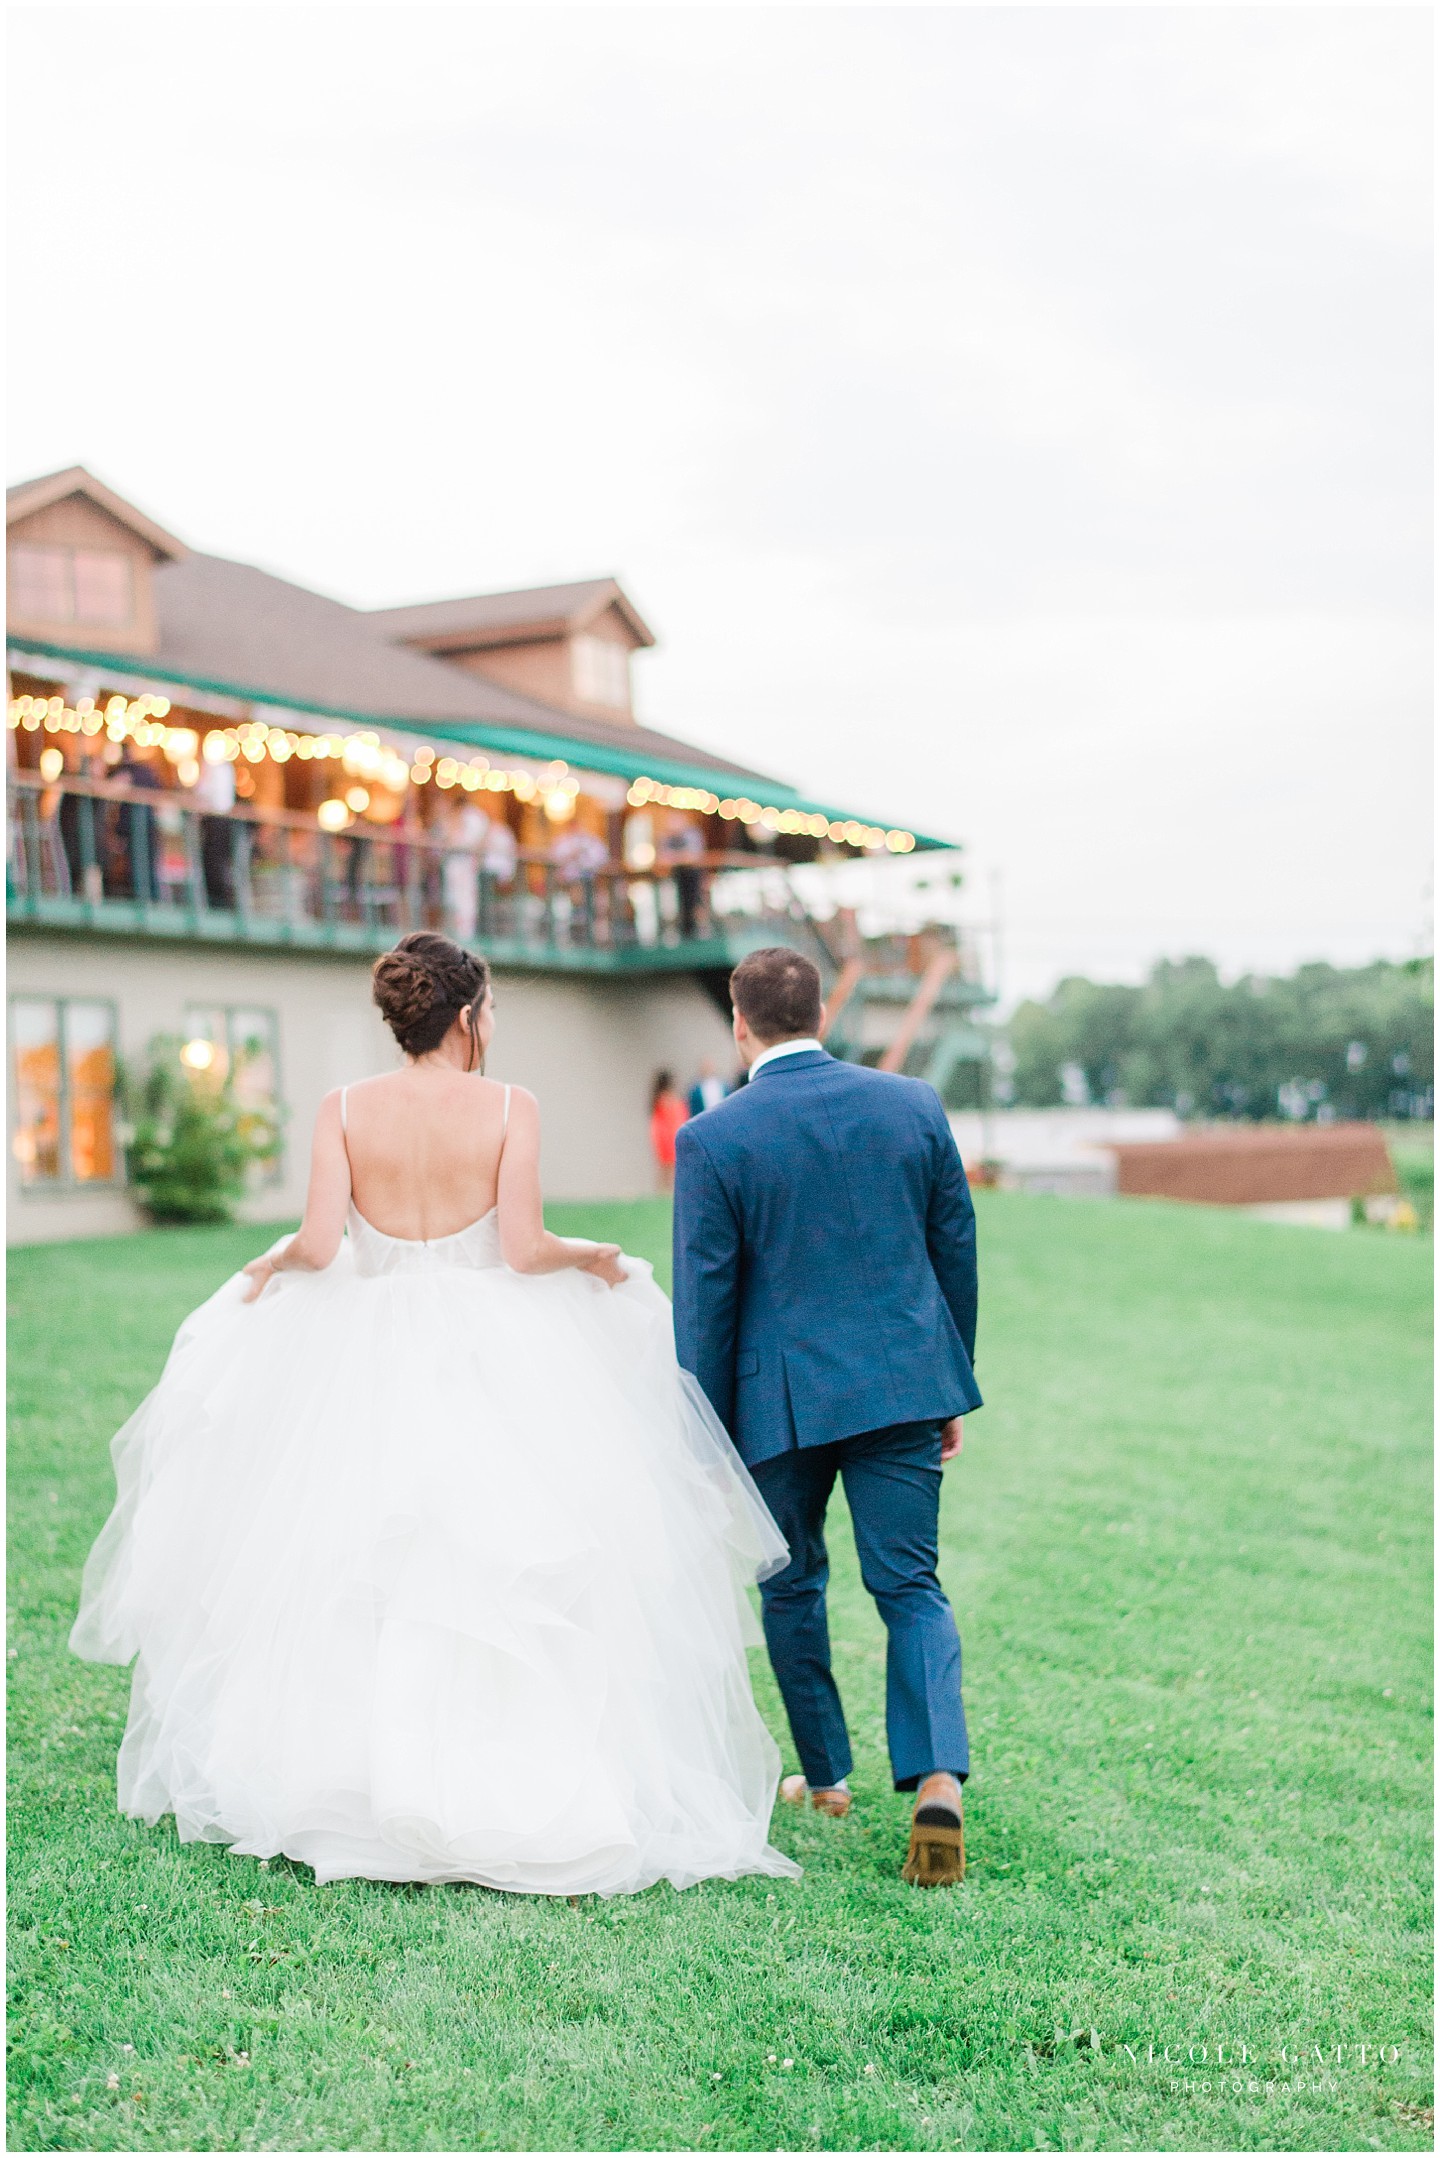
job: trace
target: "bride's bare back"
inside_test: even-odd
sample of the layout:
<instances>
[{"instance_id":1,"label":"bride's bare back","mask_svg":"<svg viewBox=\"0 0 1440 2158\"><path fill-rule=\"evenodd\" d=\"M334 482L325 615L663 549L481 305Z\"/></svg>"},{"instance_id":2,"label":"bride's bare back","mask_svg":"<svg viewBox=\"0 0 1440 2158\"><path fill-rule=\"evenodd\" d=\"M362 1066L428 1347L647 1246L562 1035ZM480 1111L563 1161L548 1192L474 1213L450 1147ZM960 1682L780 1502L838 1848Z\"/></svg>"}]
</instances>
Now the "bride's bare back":
<instances>
[{"instance_id":1,"label":"bride's bare back","mask_svg":"<svg viewBox=\"0 0 1440 2158\"><path fill-rule=\"evenodd\" d=\"M366 1221L385 1235L417 1242L446 1237L470 1226L497 1205L504 1137L506 1088L497 1082L457 1071L413 1068L355 1083L347 1090L344 1122L353 1202Z\"/></svg>"},{"instance_id":2,"label":"bride's bare back","mask_svg":"<svg viewBox=\"0 0 1440 2158\"><path fill-rule=\"evenodd\" d=\"M555 1236L544 1225L539 1167L540 1129L537 1103L525 1089L488 1080L475 1071L493 1030L493 999L483 964L434 933L417 931L376 964L376 1000L410 1061L404 1070L352 1084L325 1097L316 1120L304 1220L293 1240L247 1265L253 1300L275 1272L324 1269L339 1251L350 1204L380 1234L405 1242L431 1242L457 1234L497 1208L501 1255L512 1271L535 1274L579 1267L613 1287L627 1279L617 1246Z\"/></svg>"}]
</instances>

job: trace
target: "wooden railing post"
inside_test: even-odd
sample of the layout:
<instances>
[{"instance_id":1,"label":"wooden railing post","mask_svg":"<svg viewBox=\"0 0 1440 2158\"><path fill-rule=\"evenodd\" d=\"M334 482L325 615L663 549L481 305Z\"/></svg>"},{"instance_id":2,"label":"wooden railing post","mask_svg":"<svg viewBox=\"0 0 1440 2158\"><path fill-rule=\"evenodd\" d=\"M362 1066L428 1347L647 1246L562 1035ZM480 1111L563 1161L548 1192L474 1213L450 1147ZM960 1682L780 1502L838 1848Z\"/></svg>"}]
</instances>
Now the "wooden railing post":
<instances>
[{"instance_id":1,"label":"wooden railing post","mask_svg":"<svg viewBox=\"0 0 1440 2158\"><path fill-rule=\"evenodd\" d=\"M26 896L32 900L40 898L42 886L38 803L34 794L27 792L23 798L21 824Z\"/></svg>"},{"instance_id":2,"label":"wooden railing post","mask_svg":"<svg viewBox=\"0 0 1440 2158\"><path fill-rule=\"evenodd\" d=\"M335 843L332 834L324 833L320 843L321 887L321 919L328 924L333 924L336 914L335 883L333 871L333 852Z\"/></svg>"},{"instance_id":3,"label":"wooden railing post","mask_svg":"<svg viewBox=\"0 0 1440 2158\"><path fill-rule=\"evenodd\" d=\"M198 924L200 914L206 904L200 823L197 813L188 809L181 812L186 861L186 891L187 909L193 926Z\"/></svg>"},{"instance_id":4,"label":"wooden railing post","mask_svg":"<svg viewBox=\"0 0 1440 2158\"><path fill-rule=\"evenodd\" d=\"M103 895L103 875L100 870L95 827L95 800L88 793L77 796L76 809L78 845L81 868L81 897L92 908Z\"/></svg>"},{"instance_id":5,"label":"wooden railing post","mask_svg":"<svg viewBox=\"0 0 1440 2158\"><path fill-rule=\"evenodd\" d=\"M130 849L132 894L140 909L142 918L148 913L153 898L152 843L153 820L147 804L132 802L129 807Z\"/></svg>"},{"instance_id":6,"label":"wooden railing post","mask_svg":"<svg viewBox=\"0 0 1440 2158\"><path fill-rule=\"evenodd\" d=\"M421 848L416 837L412 836L406 839L406 863L404 887L402 930L411 931L422 927L423 892L423 857Z\"/></svg>"},{"instance_id":7,"label":"wooden railing post","mask_svg":"<svg viewBox=\"0 0 1440 2158\"><path fill-rule=\"evenodd\" d=\"M241 928L248 933L253 907L253 893L251 879L251 831L247 822L234 818L230 826L231 848L231 869L235 911Z\"/></svg>"}]
</instances>

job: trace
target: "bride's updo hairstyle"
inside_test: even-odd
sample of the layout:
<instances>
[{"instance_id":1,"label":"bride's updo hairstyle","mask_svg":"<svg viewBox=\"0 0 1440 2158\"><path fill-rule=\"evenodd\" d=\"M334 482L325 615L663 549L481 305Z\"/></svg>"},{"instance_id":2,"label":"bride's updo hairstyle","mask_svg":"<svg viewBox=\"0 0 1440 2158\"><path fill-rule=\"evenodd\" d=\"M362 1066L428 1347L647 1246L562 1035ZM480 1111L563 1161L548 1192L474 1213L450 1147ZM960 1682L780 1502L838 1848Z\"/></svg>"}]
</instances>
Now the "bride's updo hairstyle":
<instances>
[{"instance_id":1,"label":"bride's updo hairstyle","mask_svg":"<svg viewBox=\"0 0 1440 2158\"><path fill-rule=\"evenodd\" d=\"M489 962L434 932L418 930L403 937L396 947L376 961L372 973L373 999L403 1052L416 1058L437 1048L464 1007L470 1006L471 1066L483 1064L478 1031L480 1011L490 984Z\"/></svg>"}]
</instances>

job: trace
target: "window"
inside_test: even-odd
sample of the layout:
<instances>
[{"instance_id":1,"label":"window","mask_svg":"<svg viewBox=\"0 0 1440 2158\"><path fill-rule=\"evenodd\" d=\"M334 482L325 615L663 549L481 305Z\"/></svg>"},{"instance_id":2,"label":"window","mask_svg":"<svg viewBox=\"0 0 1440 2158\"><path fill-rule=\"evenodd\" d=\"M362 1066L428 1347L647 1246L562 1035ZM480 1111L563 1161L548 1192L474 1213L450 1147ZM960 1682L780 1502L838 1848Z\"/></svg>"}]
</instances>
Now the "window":
<instances>
[{"instance_id":1,"label":"window","mask_svg":"<svg viewBox=\"0 0 1440 2158\"><path fill-rule=\"evenodd\" d=\"M235 1100L242 1111L250 1110L270 1118L280 1114L278 1024L275 1012L256 1006L216 1007L192 1005L185 1008L183 1025L187 1042L202 1041L211 1045L221 1078L229 1077ZM256 1179L263 1184L275 1184L283 1179L283 1165L278 1152L274 1159L256 1165Z\"/></svg>"},{"instance_id":2,"label":"window","mask_svg":"<svg viewBox=\"0 0 1440 2158\"><path fill-rule=\"evenodd\" d=\"M132 565L128 556L116 552L18 544L10 550L11 595L16 614L24 618L52 623L74 623L116 627L132 622L134 607Z\"/></svg>"},{"instance_id":3,"label":"window","mask_svg":"<svg viewBox=\"0 0 1440 2158\"><path fill-rule=\"evenodd\" d=\"M10 550L9 564L11 599L15 613L22 617L50 622L70 621L74 612L69 550L48 547L17 545Z\"/></svg>"},{"instance_id":4,"label":"window","mask_svg":"<svg viewBox=\"0 0 1440 2158\"><path fill-rule=\"evenodd\" d=\"M12 1145L23 1187L56 1189L118 1181L115 1128L115 1014L113 1004L100 1000L15 997L11 1004L15 1123Z\"/></svg>"},{"instance_id":5,"label":"window","mask_svg":"<svg viewBox=\"0 0 1440 2158\"><path fill-rule=\"evenodd\" d=\"M68 1112L71 1173L76 1182L112 1182L115 1177L114 1114L115 1069L113 1008L107 1004L75 1001L64 1005L63 1022L66 1058L66 1104Z\"/></svg>"},{"instance_id":6,"label":"window","mask_svg":"<svg viewBox=\"0 0 1440 2158\"><path fill-rule=\"evenodd\" d=\"M582 700L628 711L630 700L629 655L627 648L615 641L591 636L577 636L573 642L573 676L576 695Z\"/></svg>"},{"instance_id":7,"label":"window","mask_svg":"<svg viewBox=\"0 0 1440 2158\"><path fill-rule=\"evenodd\" d=\"M110 626L120 626L130 623L133 613L130 560L123 554L80 550L73 559L76 622Z\"/></svg>"}]
</instances>

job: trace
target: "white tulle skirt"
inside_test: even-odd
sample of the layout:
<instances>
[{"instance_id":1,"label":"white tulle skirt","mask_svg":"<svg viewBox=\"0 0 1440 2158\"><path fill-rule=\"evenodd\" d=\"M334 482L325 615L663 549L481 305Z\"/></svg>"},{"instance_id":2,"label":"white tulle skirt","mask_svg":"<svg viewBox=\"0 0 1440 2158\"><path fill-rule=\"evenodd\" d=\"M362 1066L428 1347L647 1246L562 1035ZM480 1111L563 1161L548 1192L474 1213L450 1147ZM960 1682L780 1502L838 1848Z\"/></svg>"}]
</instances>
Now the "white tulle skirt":
<instances>
[{"instance_id":1,"label":"white tulle skirt","mask_svg":"<svg viewBox=\"0 0 1440 2158\"><path fill-rule=\"evenodd\" d=\"M151 1822L173 1812L180 1836L303 1861L320 1877L469 1882L539 1894L627 1893L657 1882L799 1871L766 1841L780 1761L751 1696L745 1645L757 1636L743 1586L785 1560L783 1543L721 1428L675 1360L669 1305L640 1261L615 1292L574 1271L537 1279L463 1264L361 1275L349 1242L326 1273L283 1275L251 1306L236 1276L183 1324L160 1382L112 1444L119 1500L89 1559L71 1647L89 1659L137 1663L118 1771L120 1809Z\"/></svg>"}]
</instances>

